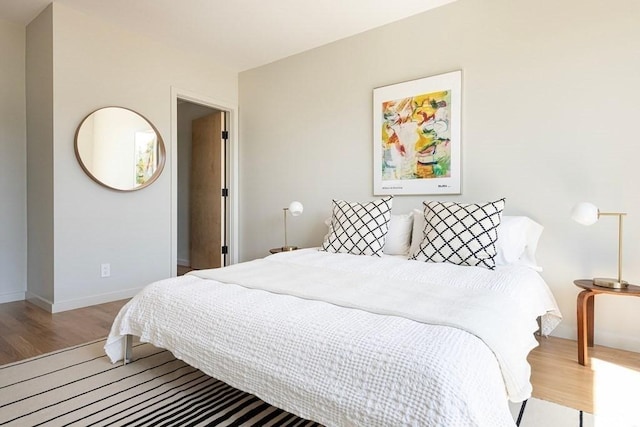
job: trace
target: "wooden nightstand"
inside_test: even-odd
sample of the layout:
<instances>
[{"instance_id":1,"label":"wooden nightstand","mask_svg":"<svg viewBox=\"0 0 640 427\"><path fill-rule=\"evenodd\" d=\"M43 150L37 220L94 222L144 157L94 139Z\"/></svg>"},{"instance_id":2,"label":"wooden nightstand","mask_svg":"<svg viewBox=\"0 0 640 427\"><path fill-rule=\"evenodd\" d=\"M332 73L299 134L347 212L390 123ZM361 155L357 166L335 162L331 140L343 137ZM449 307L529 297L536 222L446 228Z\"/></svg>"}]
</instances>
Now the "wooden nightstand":
<instances>
[{"instance_id":1,"label":"wooden nightstand","mask_svg":"<svg viewBox=\"0 0 640 427\"><path fill-rule=\"evenodd\" d=\"M297 248L289 249L285 249L281 247L277 247L279 248L273 248L268 251L272 254L274 254L282 252L288 252L299 249Z\"/></svg>"},{"instance_id":2,"label":"wooden nightstand","mask_svg":"<svg viewBox=\"0 0 640 427\"><path fill-rule=\"evenodd\" d=\"M640 297L640 286L630 284L625 288L616 289L596 286L591 279L574 280L574 285L583 289L577 297L577 316L578 338L578 363L584 366L587 359L587 347L593 347L594 343L594 304L595 296L599 294L604 294L624 296L633 296Z\"/></svg>"}]
</instances>

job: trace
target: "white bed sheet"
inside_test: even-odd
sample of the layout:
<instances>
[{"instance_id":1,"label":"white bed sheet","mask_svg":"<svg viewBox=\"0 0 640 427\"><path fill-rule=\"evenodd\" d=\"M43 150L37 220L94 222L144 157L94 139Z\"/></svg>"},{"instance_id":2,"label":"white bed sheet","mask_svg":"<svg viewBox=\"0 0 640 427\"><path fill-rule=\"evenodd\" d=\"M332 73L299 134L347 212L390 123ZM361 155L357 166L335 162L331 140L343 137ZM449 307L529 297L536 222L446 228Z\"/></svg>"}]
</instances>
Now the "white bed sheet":
<instances>
[{"instance_id":1,"label":"white bed sheet","mask_svg":"<svg viewBox=\"0 0 640 427\"><path fill-rule=\"evenodd\" d=\"M114 323L106 348L113 361L122 357L122 335L132 334L170 351L193 366L238 388L255 394L271 404L329 426L379 426L398 425L441 426L445 425L512 426L505 387L495 355L480 339L458 328L425 324L395 316L382 315L336 305L206 280L191 275L159 282L149 286L124 307ZM270 259L300 265L319 266L347 272L364 271L371 274L408 280L418 277L447 286L475 289L485 286L512 296L514 303L521 301L523 315L533 319L543 314L543 332L548 333L559 320L559 313L549 289L537 273L522 267L503 267L493 271L472 267L460 267L447 264L428 264L391 257L378 258L326 253L311 249L273 255Z\"/></svg>"}]
</instances>

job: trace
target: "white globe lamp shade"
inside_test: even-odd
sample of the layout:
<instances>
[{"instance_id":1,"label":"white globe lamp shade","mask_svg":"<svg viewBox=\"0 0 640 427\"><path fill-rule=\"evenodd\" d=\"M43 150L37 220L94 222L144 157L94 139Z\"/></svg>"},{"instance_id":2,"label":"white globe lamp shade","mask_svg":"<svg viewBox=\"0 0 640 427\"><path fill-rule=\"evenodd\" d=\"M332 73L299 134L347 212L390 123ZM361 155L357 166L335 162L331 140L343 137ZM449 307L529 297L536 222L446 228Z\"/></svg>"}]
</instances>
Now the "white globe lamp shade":
<instances>
[{"instance_id":1,"label":"white globe lamp shade","mask_svg":"<svg viewBox=\"0 0 640 427\"><path fill-rule=\"evenodd\" d=\"M584 225L591 225L598 221L599 215L599 210L594 204L586 202L582 202L575 205L572 209L571 214L571 218L578 223Z\"/></svg>"},{"instance_id":2,"label":"white globe lamp shade","mask_svg":"<svg viewBox=\"0 0 640 427\"><path fill-rule=\"evenodd\" d=\"M298 201L294 201L290 204L288 209L292 216L298 216L302 214L304 209L302 204Z\"/></svg>"}]
</instances>

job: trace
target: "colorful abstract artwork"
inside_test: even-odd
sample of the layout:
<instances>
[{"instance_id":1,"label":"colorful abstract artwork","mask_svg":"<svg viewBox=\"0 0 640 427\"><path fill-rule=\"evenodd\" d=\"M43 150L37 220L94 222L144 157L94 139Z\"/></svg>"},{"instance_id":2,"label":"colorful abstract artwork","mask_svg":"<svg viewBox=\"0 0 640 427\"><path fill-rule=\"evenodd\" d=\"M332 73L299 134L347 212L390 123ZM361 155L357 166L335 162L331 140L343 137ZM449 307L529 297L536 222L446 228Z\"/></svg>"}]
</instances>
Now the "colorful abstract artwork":
<instances>
[{"instance_id":1,"label":"colorful abstract artwork","mask_svg":"<svg viewBox=\"0 0 640 427\"><path fill-rule=\"evenodd\" d=\"M374 89L374 194L460 194L460 101L461 73L459 71Z\"/></svg>"}]
</instances>

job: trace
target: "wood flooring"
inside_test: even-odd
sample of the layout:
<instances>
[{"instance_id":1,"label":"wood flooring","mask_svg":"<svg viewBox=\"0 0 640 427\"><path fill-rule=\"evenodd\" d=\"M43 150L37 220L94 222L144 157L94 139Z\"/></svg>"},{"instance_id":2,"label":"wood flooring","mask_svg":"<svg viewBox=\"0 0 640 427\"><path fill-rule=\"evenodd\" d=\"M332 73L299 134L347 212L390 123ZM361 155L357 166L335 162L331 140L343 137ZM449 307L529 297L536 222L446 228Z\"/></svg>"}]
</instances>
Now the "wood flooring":
<instances>
[{"instance_id":1,"label":"wood flooring","mask_svg":"<svg viewBox=\"0 0 640 427\"><path fill-rule=\"evenodd\" d=\"M531 352L528 359L532 367L531 381L533 385L533 396L591 413L596 412L614 414L634 410L640 391L640 353L632 352L601 346L596 346L588 350L587 366L582 366L577 362L578 350L576 341L553 337L538 338L540 345Z\"/></svg>"},{"instance_id":2,"label":"wood flooring","mask_svg":"<svg viewBox=\"0 0 640 427\"><path fill-rule=\"evenodd\" d=\"M577 363L577 342L572 340L551 337L539 339L540 345L530 353L529 359L532 369L533 396L589 412L604 408L635 407L633 400L640 395L640 354L626 351L597 346L589 351L590 366L582 366ZM106 337L109 332L112 321L126 300L53 314L25 301L0 304L0 365L20 360L67 347Z\"/></svg>"},{"instance_id":3,"label":"wood flooring","mask_svg":"<svg viewBox=\"0 0 640 427\"><path fill-rule=\"evenodd\" d=\"M108 335L112 322L120 309L128 300L123 300L94 306L52 314L29 302L22 301L0 304L0 365L36 356L41 354L103 338Z\"/></svg>"}]
</instances>

